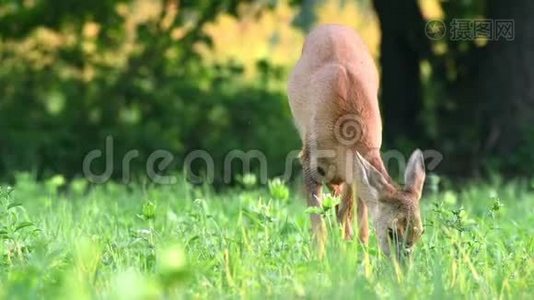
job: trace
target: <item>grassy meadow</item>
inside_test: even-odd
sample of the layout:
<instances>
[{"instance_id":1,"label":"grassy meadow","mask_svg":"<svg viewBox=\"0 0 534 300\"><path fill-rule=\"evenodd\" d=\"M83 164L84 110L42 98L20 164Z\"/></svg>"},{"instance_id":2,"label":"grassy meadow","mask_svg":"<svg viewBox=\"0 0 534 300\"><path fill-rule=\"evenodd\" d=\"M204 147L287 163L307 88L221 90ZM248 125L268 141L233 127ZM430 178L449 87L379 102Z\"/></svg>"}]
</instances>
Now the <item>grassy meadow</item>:
<instances>
[{"instance_id":1,"label":"grassy meadow","mask_svg":"<svg viewBox=\"0 0 534 300\"><path fill-rule=\"evenodd\" d=\"M122 185L111 183L89 188L84 180L76 180L68 184L59 176L38 184L28 175L20 174L14 187L3 186L0 192L0 299L131 299L192 298L197 299L242 298L429 299L465 298L472 299L533 299L534 292L534 187L527 182L480 184L467 185L458 190L431 190L424 193L422 208L426 232L407 266L399 266L381 255L372 235L370 245L366 248L358 242L343 241L331 207L335 200L331 196L324 210L330 229L327 256L319 260L312 245L305 203L297 188L290 188L275 179L269 186L256 186L251 179L245 184L222 193L214 193L210 188L194 187L184 182L176 185Z\"/></svg>"}]
</instances>

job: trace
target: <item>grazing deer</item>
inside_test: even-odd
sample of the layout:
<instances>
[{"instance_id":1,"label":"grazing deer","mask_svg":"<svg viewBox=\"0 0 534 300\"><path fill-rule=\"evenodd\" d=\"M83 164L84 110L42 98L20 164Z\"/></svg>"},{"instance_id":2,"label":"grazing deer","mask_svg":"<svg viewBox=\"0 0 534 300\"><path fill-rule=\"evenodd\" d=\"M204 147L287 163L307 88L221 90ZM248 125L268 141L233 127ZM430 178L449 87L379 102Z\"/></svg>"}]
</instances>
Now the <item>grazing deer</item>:
<instances>
[{"instance_id":1,"label":"grazing deer","mask_svg":"<svg viewBox=\"0 0 534 300\"><path fill-rule=\"evenodd\" d=\"M300 157L303 169L308 206L321 206L321 187L324 182L333 192L342 198L337 211L337 216L342 225L345 238L352 239L353 195L357 196L357 210L360 241L368 243L368 211L374 224L380 247L386 255L390 255L390 246L394 245L398 256L409 253L423 232L419 204L425 177L424 159L421 150L414 151L409 160L405 172L405 187L400 187L394 183L388 174L380 154L382 138L382 127L377 95L379 86L378 72L370 53L361 38L352 29L339 25L322 25L313 30L306 39L301 56L290 77L288 91L290 106L303 146ZM312 231L322 250L326 236L326 228L320 215L311 214Z\"/></svg>"}]
</instances>

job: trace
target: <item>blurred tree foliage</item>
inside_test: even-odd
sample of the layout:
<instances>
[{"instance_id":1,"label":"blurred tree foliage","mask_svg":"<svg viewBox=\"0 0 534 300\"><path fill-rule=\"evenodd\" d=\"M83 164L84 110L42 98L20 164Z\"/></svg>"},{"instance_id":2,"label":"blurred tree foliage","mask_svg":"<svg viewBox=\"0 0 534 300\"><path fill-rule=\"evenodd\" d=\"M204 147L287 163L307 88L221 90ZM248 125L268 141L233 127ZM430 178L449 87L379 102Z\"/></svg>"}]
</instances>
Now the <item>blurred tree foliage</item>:
<instances>
[{"instance_id":1,"label":"blurred tree foliage","mask_svg":"<svg viewBox=\"0 0 534 300\"><path fill-rule=\"evenodd\" d=\"M372 0L381 23L382 39L381 44L382 88L381 103L384 116L385 143L388 148L412 148L416 146L438 149L445 157L438 171L462 178L473 176L483 176L496 172L514 176L531 176L534 159L532 152L534 144L534 132L530 124L534 123L534 69L526 67L532 65L534 57L534 19L531 14L534 9L534 2L530 0L470 0L466 1L420 0L389 1ZM462 29L475 33L473 20L489 20L493 22L493 31L497 32L497 20L513 20L513 39L489 39L484 36L454 39L454 20L463 20L472 26ZM447 28L446 36L433 41L424 36L426 21L430 19L440 19Z\"/></svg>"},{"instance_id":2,"label":"blurred tree foliage","mask_svg":"<svg viewBox=\"0 0 534 300\"><path fill-rule=\"evenodd\" d=\"M460 176L485 175L495 171L512 176L532 176L534 134L531 125L534 121L534 94L531 89L534 84L534 69L526 67L533 64L534 38L534 18L531 14L534 9L534 2L529 0L472 0L468 1L440 1L444 16L443 20L450 30L453 19L482 20L510 20L514 21L513 36L509 41L503 38L497 40L481 37L464 40L451 40L450 31L447 39L433 42L433 54L429 59L432 70L426 81L426 100L433 109L435 135L432 139L435 147L442 150L450 159L444 163L443 171ZM498 33L497 23L494 23L493 32Z\"/></svg>"},{"instance_id":3,"label":"blurred tree foliage","mask_svg":"<svg viewBox=\"0 0 534 300\"><path fill-rule=\"evenodd\" d=\"M239 4L247 1L230 0L216 1L155 1L147 0L127 1L105 0L100 1L37 0L33 1L12 1L0 3L0 96L0 173L6 175L16 170L34 170L40 173L58 173L74 176L81 172L84 155L94 149L104 149L105 136L114 136L115 175L120 176L122 157L128 150L140 150L140 158L132 162L142 168L148 154L157 149L166 149L175 155L178 169L185 154L194 149L205 149L213 155L217 165L222 164L222 157L231 149L261 149L269 160L269 174L282 173L286 153L298 147L297 141L286 133L294 127L290 121L285 94L265 89L270 80L279 80L281 72L266 61L260 62L263 81L256 85L242 84L242 67L234 64L204 66L195 48L202 44L210 46L210 38L200 29L221 13L235 14ZM101 168L105 161L97 160ZM264 9L270 8L262 2Z\"/></svg>"},{"instance_id":4,"label":"blurred tree foliage","mask_svg":"<svg viewBox=\"0 0 534 300\"><path fill-rule=\"evenodd\" d=\"M185 155L195 149L206 149L214 158L220 177L224 156L231 150L260 150L267 156L270 175L283 173L287 153L300 147L290 116L283 87L291 63L300 52L303 35L316 23L333 22L347 24L357 29L381 64L382 76L381 106L383 110L386 147L410 151L413 147L434 148L443 153L445 158L438 171L464 176L495 170L516 174L528 174L534 161L531 150L534 145L534 134L530 124L534 122L533 73L532 62L534 17L527 15L534 10L532 0L480 0L458 1L422 0L385 1L381 0L197 0L103 0L83 2L68 0L9 0L0 3L0 176L8 177L16 170L35 170L39 175L59 173L71 176L80 174L84 157L90 150L103 149L106 136L114 136L115 176L121 177L121 159L127 151L137 149L141 156L132 162L141 171L149 154L158 149L168 150L176 156L175 170L180 170ZM448 36L435 42L424 38L425 20L439 18L449 27L453 19L515 19L515 37L514 41L453 40ZM279 18L268 17L264 13L278 10ZM223 59L211 57L206 49L218 52ZM251 61L255 66L252 80L248 68ZM275 51L272 45L278 43L285 51ZM381 30L382 36L381 54L377 53ZM96 170L103 169L104 161L98 160ZM375 15L368 13L374 9L380 21L380 31ZM278 28L272 35L263 27ZM277 24L281 19L284 27L282 31ZM244 21L237 23L228 15ZM258 47L260 39L268 41ZM285 28L292 23L296 28Z\"/></svg>"}]
</instances>

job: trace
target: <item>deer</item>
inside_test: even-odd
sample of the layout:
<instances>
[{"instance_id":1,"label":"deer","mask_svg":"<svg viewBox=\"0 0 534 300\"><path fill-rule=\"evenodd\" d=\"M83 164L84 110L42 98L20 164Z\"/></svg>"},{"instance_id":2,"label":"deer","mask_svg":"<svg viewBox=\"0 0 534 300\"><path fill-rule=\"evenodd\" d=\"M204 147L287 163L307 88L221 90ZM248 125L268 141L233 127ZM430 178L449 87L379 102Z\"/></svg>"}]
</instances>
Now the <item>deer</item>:
<instances>
[{"instance_id":1,"label":"deer","mask_svg":"<svg viewBox=\"0 0 534 300\"><path fill-rule=\"evenodd\" d=\"M366 246L369 239L368 214L373 222L379 247L386 256L390 256L393 248L397 257L409 256L424 231L419 206L425 179L425 167L423 152L417 148L410 156L404 172L404 185L396 184L390 176L381 157L382 123L378 100L379 84L379 75L371 53L359 35L351 28L340 25L319 25L310 32L305 40L300 57L290 75L287 88L290 108L302 145L299 157L302 166L307 205L311 207L322 207L322 188L324 184L341 200L336 209L337 219L342 228L343 237L349 240L353 238L354 203L356 205L359 240ZM325 223L321 214L310 214L313 238L323 250L327 235Z\"/></svg>"}]
</instances>

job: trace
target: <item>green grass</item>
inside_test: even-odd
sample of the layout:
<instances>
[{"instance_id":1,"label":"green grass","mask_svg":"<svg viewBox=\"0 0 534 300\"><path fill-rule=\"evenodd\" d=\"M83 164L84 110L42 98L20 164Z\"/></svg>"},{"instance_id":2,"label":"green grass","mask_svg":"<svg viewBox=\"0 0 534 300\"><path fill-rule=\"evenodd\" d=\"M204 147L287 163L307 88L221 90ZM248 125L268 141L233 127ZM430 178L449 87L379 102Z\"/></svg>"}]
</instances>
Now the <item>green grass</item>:
<instances>
[{"instance_id":1,"label":"green grass","mask_svg":"<svg viewBox=\"0 0 534 300\"><path fill-rule=\"evenodd\" d=\"M0 192L0 298L20 299L59 298L73 299L94 298L148 299L167 298L326 298L367 299L371 298L410 299L417 298L534 299L534 190L526 184L483 184L469 185L456 192L450 190L425 194L422 205L426 233L407 267L400 267L380 254L373 236L369 247L341 240L340 230L329 211L330 234L326 258L318 259L310 240L309 223L301 195L276 182L267 187L250 187L217 194L205 188L194 188L184 183L171 186L129 186L110 184L86 189L84 181L75 181L66 188L59 176L44 183L35 183L28 175L20 175L13 190L4 186Z\"/></svg>"}]
</instances>

